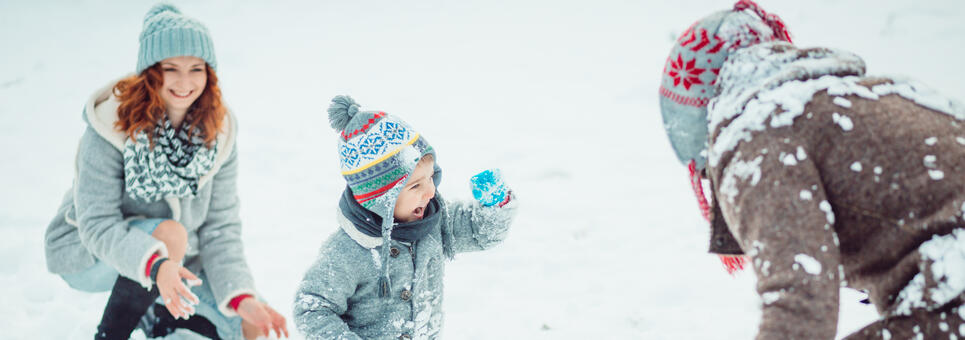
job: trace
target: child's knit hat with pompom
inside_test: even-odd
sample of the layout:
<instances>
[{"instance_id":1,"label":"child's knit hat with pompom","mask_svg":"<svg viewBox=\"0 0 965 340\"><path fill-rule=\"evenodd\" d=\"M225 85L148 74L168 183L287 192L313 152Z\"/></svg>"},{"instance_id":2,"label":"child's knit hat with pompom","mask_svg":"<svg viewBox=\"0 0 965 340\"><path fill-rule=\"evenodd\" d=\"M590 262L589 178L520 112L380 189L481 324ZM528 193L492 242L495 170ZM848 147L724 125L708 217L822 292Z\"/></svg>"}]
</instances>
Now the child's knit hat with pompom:
<instances>
[{"instance_id":1,"label":"child's knit hat with pompom","mask_svg":"<svg viewBox=\"0 0 965 340\"><path fill-rule=\"evenodd\" d=\"M336 96L328 109L329 119L332 127L339 133L338 142L338 152L342 173L355 200L363 207L382 217L382 232L383 244L388 244L394 222L393 213L398 196L409 177L422 157L428 154L435 156L433 149L420 134L405 122L399 118L380 111L360 111L360 106L349 96ZM383 267L380 283L384 292L388 289L389 283ZM381 257L385 262L389 259L388 248L383 246Z\"/></svg>"}]
</instances>

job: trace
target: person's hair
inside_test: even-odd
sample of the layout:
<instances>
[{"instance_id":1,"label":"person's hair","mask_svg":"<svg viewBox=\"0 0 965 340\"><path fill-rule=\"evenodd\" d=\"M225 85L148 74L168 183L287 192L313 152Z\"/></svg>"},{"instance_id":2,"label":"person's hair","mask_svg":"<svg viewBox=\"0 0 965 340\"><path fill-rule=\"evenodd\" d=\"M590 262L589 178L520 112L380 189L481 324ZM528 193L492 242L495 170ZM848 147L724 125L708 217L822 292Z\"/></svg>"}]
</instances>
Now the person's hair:
<instances>
[{"instance_id":1,"label":"person's hair","mask_svg":"<svg viewBox=\"0 0 965 340\"><path fill-rule=\"evenodd\" d=\"M143 131L147 134L152 146L154 142L154 129L160 119L165 114L166 108L159 92L163 84L163 75L160 63L156 63L139 74L121 80L112 88L120 103L118 110L118 119L114 125L117 129L126 133L132 140L136 134ZM206 65L206 73L207 79L205 88L189 109L192 114L192 122L183 122L190 125L189 134L193 132L193 127L199 127L203 134L205 143L210 147L221 128L227 111L222 102L220 89L217 83L217 76L210 66Z\"/></svg>"},{"instance_id":2,"label":"person's hair","mask_svg":"<svg viewBox=\"0 0 965 340\"><path fill-rule=\"evenodd\" d=\"M434 157L433 154L429 153L424 155L420 158L420 162L422 161L426 161L426 160L430 161L434 161Z\"/></svg>"}]
</instances>

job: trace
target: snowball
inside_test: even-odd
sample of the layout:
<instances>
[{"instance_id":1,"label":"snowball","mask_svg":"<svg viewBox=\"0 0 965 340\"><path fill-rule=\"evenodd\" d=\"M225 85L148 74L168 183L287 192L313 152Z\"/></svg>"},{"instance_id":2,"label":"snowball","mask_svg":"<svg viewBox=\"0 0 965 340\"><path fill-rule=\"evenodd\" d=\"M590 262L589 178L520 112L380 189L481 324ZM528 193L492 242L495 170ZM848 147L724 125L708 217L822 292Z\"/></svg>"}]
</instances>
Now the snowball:
<instances>
[{"instance_id":1,"label":"snowball","mask_svg":"<svg viewBox=\"0 0 965 340\"><path fill-rule=\"evenodd\" d=\"M944 176L944 172L941 170L928 170L928 173L930 177L934 180L942 180Z\"/></svg>"},{"instance_id":2,"label":"snowball","mask_svg":"<svg viewBox=\"0 0 965 340\"><path fill-rule=\"evenodd\" d=\"M801 200L803 200L808 201L812 199L812 195L811 191L807 190L801 190L799 196Z\"/></svg>"},{"instance_id":3,"label":"snowball","mask_svg":"<svg viewBox=\"0 0 965 340\"><path fill-rule=\"evenodd\" d=\"M926 139L925 140L925 144L930 146L935 145L937 141L937 137L930 137Z\"/></svg>"},{"instance_id":4,"label":"snowball","mask_svg":"<svg viewBox=\"0 0 965 340\"><path fill-rule=\"evenodd\" d=\"M874 174L878 175L882 174L882 168L879 166L875 166L873 169Z\"/></svg>"}]
</instances>

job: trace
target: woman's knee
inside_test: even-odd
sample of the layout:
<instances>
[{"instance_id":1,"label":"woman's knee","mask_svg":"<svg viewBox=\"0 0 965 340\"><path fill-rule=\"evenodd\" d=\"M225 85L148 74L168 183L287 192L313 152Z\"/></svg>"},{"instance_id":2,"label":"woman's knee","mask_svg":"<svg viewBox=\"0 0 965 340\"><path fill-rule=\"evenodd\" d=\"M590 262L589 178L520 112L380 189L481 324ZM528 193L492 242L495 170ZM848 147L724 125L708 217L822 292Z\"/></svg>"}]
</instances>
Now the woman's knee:
<instances>
[{"instance_id":1,"label":"woman's knee","mask_svg":"<svg viewBox=\"0 0 965 340\"><path fill-rule=\"evenodd\" d=\"M187 232L182 224L174 220L164 220L159 224L152 233L152 236L160 240L187 240Z\"/></svg>"}]
</instances>

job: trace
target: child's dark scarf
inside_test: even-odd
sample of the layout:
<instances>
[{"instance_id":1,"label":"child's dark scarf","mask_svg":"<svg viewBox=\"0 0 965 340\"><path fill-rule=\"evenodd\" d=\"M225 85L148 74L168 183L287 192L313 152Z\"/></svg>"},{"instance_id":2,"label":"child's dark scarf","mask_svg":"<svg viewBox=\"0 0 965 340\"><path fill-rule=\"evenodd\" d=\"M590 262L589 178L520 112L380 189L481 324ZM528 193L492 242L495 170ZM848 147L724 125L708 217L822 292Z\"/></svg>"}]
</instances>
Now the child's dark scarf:
<instances>
[{"instance_id":1,"label":"child's dark scarf","mask_svg":"<svg viewBox=\"0 0 965 340\"><path fill-rule=\"evenodd\" d=\"M346 187L339 201L339 207L342 213L348 220L352 222L359 231L371 237L382 237L381 227L382 223L382 217L371 211L361 206L354 198L350 188ZM415 242L419 241L429 233L434 227L440 223L440 204L434 196L429 202L425 210L424 217L419 220L402 223L397 223L392 230L391 238L397 241L404 242Z\"/></svg>"}]
</instances>

